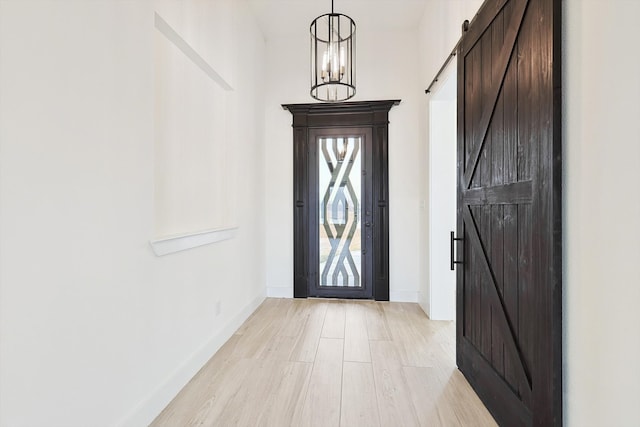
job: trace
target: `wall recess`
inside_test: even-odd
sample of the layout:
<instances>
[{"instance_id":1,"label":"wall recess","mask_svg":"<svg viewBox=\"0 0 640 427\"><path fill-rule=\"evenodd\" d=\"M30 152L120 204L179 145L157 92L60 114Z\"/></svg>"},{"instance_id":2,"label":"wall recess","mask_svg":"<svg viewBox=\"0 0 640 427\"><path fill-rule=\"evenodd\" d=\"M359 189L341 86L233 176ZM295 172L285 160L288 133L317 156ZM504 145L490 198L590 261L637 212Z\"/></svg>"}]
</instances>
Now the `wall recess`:
<instances>
[{"instance_id":1,"label":"wall recess","mask_svg":"<svg viewBox=\"0 0 640 427\"><path fill-rule=\"evenodd\" d=\"M236 168L235 149L231 139L228 124L234 112L232 98L233 88L199 52L164 19L155 13L154 55L154 237L150 242L157 256L231 238L235 235L236 223Z\"/></svg>"}]
</instances>

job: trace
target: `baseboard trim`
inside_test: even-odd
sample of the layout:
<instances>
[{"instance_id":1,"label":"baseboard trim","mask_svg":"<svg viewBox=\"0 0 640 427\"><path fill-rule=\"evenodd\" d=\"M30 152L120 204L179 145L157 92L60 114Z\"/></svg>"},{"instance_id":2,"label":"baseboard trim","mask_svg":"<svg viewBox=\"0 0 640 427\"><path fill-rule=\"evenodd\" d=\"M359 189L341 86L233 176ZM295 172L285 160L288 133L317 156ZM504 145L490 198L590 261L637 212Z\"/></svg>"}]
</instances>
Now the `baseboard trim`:
<instances>
[{"instance_id":1,"label":"baseboard trim","mask_svg":"<svg viewBox=\"0 0 640 427\"><path fill-rule=\"evenodd\" d=\"M419 302L418 295L418 291L390 291L390 302L406 302L417 303Z\"/></svg>"},{"instance_id":2,"label":"baseboard trim","mask_svg":"<svg viewBox=\"0 0 640 427\"><path fill-rule=\"evenodd\" d=\"M428 308L428 306L423 302L418 302L418 303L420 307L427 317L431 318L430 315Z\"/></svg>"},{"instance_id":3,"label":"baseboard trim","mask_svg":"<svg viewBox=\"0 0 640 427\"><path fill-rule=\"evenodd\" d=\"M264 295L259 295L251 301L235 316L226 323L219 332L212 337L165 380L161 386L151 393L150 396L137 405L114 426L127 427L148 426L212 356L236 331L264 300Z\"/></svg>"},{"instance_id":4,"label":"baseboard trim","mask_svg":"<svg viewBox=\"0 0 640 427\"><path fill-rule=\"evenodd\" d=\"M276 298L293 298L293 289L288 287L267 287L267 297Z\"/></svg>"}]
</instances>

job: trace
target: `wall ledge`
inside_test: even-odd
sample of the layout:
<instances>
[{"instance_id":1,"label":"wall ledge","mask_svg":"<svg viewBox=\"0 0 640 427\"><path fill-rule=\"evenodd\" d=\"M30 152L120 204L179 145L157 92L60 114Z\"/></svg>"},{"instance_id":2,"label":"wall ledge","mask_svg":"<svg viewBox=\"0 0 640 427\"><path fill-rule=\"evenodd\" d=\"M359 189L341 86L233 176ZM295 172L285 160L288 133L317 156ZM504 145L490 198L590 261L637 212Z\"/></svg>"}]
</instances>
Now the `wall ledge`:
<instances>
[{"instance_id":1,"label":"wall ledge","mask_svg":"<svg viewBox=\"0 0 640 427\"><path fill-rule=\"evenodd\" d=\"M238 227L227 227L223 228L206 230L200 232L183 234L152 240L149 242L156 256L161 256L213 243L234 238L237 233Z\"/></svg>"}]
</instances>

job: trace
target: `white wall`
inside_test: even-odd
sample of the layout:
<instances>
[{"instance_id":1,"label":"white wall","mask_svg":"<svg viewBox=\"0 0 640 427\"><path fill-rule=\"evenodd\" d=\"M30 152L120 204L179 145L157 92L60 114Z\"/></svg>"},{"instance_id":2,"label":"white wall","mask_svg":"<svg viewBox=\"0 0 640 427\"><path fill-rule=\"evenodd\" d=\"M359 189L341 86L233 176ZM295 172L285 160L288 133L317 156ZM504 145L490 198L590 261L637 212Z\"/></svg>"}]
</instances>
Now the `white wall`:
<instances>
[{"instance_id":1,"label":"white wall","mask_svg":"<svg viewBox=\"0 0 640 427\"><path fill-rule=\"evenodd\" d=\"M241 1L191 1L154 3L150 1L37 1L1 0L0 7L0 426L65 426L146 425L264 297L264 220L256 212L264 210L264 136L264 102L260 68L264 60L264 43ZM237 186L239 231L235 239L158 258L153 255L148 243L154 232L154 137L153 133L154 77L153 44L155 9L234 86L230 123L233 131L228 142L235 145L243 166Z\"/></svg>"},{"instance_id":2,"label":"white wall","mask_svg":"<svg viewBox=\"0 0 640 427\"><path fill-rule=\"evenodd\" d=\"M235 226L237 212L235 208L236 172L235 145L229 143L229 130L227 113L230 109L233 89L207 62L202 56L189 45L160 15L156 14L154 19L156 30L154 40L155 75L154 130L154 193L155 211L154 220L157 237L191 234L208 230L218 230Z\"/></svg>"},{"instance_id":3,"label":"white wall","mask_svg":"<svg viewBox=\"0 0 640 427\"><path fill-rule=\"evenodd\" d=\"M390 299L398 301L417 301L419 277L418 235L420 200L419 170L425 166L419 162L419 107L424 89L418 80L418 56L417 29L379 31L354 17L357 23L357 94L352 100L402 99L402 103L390 110L389 147L390 213ZM267 223L267 293L274 296L291 296L293 284L293 212L292 115L279 106L284 103L308 103L314 100L309 96L309 41L307 31L303 30L299 35L267 39L267 58L266 133L267 143L266 166L267 178L264 187L267 197L266 219Z\"/></svg>"},{"instance_id":4,"label":"white wall","mask_svg":"<svg viewBox=\"0 0 640 427\"><path fill-rule=\"evenodd\" d=\"M640 312L637 307L640 300L640 278L637 267L640 256L640 168L638 164L640 157L640 60L635 51L640 35L637 18L640 14L640 2L633 0L614 0L606 2L591 0L566 0L564 12L564 143L564 277L565 411L566 425L571 427L608 426L640 426Z\"/></svg>"},{"instance_id":5,"label":"white wall","mask_svg":"<svg viewBox=\"0 0 640 427\"><path fill-rule=\"evenodd\" d=\"M423 308L431 320L455 320L456 272L450 269L450 232L456 230L457 154L457 119L456 100L457 88L456 63L455 58L440 78L438 85L429 96L429 148L428 152L429 166L429 275L425 295L427 302Z\"/></svg>"},{"instance_id":6,"label":"white wall","mask_svg":"<svg viewBox=\"0 0 640 427\"><path fill-rule=\"evenodd\" d=\"M442 141L432 141L432 136L440 135L439 131L433 134L430 128L431 107L430 103L440 90L447 77L456 73L455 59L447 68L437 84L433 88L431 93L423 96L420 103L420 140L419 160L421 165L438 165L442 167L435 171L428 167L421 167L419 176L421 200L430 200L420 214L420 240L419 249L420 269L419 302L426 314L434 319L446 319L451 317L451 310L447 302L445 307L440 299L432 301L432 292L448 302L447 290L451 287L450 278L444 273L432 275L432 268L437 269L442 261L443 252L448 258L448 246L442 247L443 241L432 232L447 233L452 230L445 220L451 207L433 204L434 200L445 201L437 196L430 194L430 187L438 185L443 182L450 184L450 168L445 167L441 162L450 162L451 158L440 158L440 154L435 153L439 158L430 158L429 154L430 148ZM483 0L448 0L428 2L419 26L419 76L423 91L427 88L461 36L461 26L465 19L472 20ZM438 258L438 265L430 264L434 257ZM438 250L437 254L431 253L430 245Z\"/></svg>"},{"instance_id":7,"label":"white wall","mask_svg":"<svg viewBox=\"0 0 640 427\"><path fill-rule=\"evenodd\" d=\"M269 40L266 51L241 2L70 1L0 0L0 426L144 425L156 414L262 297L265 272L270 294L290 294L292 285L291 116L279 108L280 103L308 102L307 38ZM640 106L640 62L633 48L640 35L634 20L640 12L637 0L565 0L564 110L565 414L567 426L638 426L640 341L639 282L634 261L640 258L640 199L635 185L640 181ZM232 240L156 259L146 243L153 236L153 10L159 10L235 88L232 136L243 164L238 185L238 236ZM429 2L420 29L378 35L359 22L358 99L402 98L403 103L391 111L391 129L392 297L411 299L418 288L422 294L428 274L427 213L418 209L427 196L427 97L422 93L459 36L462 19L471 18L480 1ZM266 136L261 133L264 125L262 88L266 86ZM215 303L220 302L221 313L215 317ZM265 223L267 255L263 252ZM266 85L261 80L266 67Z\"/></svg>"},{"instance_id":8,"label":"white wall","mask_svg":"<svg viewBox=\"0 0 640 427\"><path fill-rule=\"evenodd\" d=\"M440 0L427 2L425 13L421 20L419 28L420 52L420 77L424 82L426 89L458 41L462 33L462 23L466 20L472 20L482 4L484 0Z\"/></svg>"}]
</instances>

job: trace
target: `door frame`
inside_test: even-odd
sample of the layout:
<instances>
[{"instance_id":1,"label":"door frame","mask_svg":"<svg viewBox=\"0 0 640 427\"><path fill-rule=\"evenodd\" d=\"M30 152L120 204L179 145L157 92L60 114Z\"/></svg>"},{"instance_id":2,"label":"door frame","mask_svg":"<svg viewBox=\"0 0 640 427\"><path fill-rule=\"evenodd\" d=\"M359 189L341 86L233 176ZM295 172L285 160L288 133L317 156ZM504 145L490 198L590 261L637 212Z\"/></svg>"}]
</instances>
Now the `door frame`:
<instances>
[{"instance_id":1,"label":"door frame","mask_svg":"<svg viewBox=\"0 0 640 427\"><path fill-rule=\"evenodd\" d=\"M372 193L373 214L372 239L373 258L372 267L372 298L379 301L389 301L389 212L388 199L389 195L388 176L388 113L393 106L399 104L400 100L371 101L334 103L282 104L283 108L293 114L293 160L294 258L294 298L308 298L311 281L318 280L317 275L313 276L309 251L312 243L312 218L310 213L309 186L315 181L310 174L315 173L316 167L310 167L310 130L315 129L340 128L370 128L372 135L372 174L373 178Z\"/></svg>"},{"instance_id":2,"label":"door frame","mask_svg":"<svg viewBox=\"0 0 640 427\"><path fill-rule=\"evenodd\" d=\"M312 278L309 282L308 297L346 298L355 299L373 299L372 284L372 277L373 255L371 226L373 222L372 213L373 209L372 196L372 129L368 127L347 128L343 127L309 128L309 153L307 166L309 182L308 190L310 196L308 206L310 221L310 225L318 224L318 229L313 226L308 229L309 239L309 273ZM319 138L346 138L360 136L360 156L361 160L358 172L352 170L350 174L357 173L361 174L360 215L360 225L362 250L361 263L361 286L357 287L329 286L324 287L319 285L321 274L319 262L320 207L319 198L321 189L319 179L320 159L318 143Z\"/></svg>"}]
</instances>

